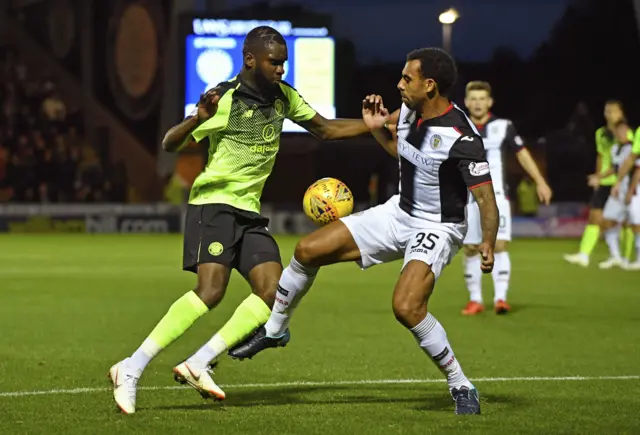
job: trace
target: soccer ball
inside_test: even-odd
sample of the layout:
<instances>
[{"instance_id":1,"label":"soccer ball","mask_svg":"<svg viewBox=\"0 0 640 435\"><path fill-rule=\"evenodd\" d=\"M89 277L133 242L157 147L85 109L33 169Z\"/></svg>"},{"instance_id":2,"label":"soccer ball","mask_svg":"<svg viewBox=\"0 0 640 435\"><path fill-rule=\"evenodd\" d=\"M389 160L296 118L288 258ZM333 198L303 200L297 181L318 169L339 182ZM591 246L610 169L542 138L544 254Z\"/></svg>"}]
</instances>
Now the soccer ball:
<instances>
[{"instance_id":1,"label":"soccer ball","mask_svg":"<svg viewBox=\"0 0 640 435\"><path fill-rule=\"evenodd\" d=\"M312 221L318 225L324 225L351 214L354 205L352 192L344 183L334 178L324 178L315 182L306 190L303 201L303 209L305 213Z\"/></svg>"}]
</instances>

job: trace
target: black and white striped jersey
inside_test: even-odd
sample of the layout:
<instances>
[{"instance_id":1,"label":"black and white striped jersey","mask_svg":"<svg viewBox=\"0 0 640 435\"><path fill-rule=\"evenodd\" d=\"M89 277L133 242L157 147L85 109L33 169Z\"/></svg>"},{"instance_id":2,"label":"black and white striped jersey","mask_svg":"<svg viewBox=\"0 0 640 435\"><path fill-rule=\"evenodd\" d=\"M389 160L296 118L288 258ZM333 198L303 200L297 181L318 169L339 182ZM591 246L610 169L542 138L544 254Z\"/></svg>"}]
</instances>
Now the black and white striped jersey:
<instances>
[{"instance_id":1,"label":"black and white striped jersey","mask_svg":"<svg viewBox=\"0 0 640 435\"><path fill-rule=\"evenodd\" d=\"M459 224L466 221L465 207L467 203L469 189L491 182L491 176L483 142L478 132L462 110L452 103L445 113L438 117L424 121L418 118L416 112L411 110L403 104L400 110L397 127L399 164L400 168L400 208L412 216L435 222Z\"/></svg>"},{"instance_id":2,"label":"black and white striped jersey","mask_svg":"<svg viewBox=\"0 0 640 435\"><path fill-rule=\"evenodd\" d=\"M525 149L523 140L517 133L513 124L509 119L499 118L490 115L489 120L484 124L475 126L483 140L492 177L493 185L496 195L507 195L508 191L505 180L505 152L507 149L514 152L518 152Z\"/></svg>"}]
</instances>

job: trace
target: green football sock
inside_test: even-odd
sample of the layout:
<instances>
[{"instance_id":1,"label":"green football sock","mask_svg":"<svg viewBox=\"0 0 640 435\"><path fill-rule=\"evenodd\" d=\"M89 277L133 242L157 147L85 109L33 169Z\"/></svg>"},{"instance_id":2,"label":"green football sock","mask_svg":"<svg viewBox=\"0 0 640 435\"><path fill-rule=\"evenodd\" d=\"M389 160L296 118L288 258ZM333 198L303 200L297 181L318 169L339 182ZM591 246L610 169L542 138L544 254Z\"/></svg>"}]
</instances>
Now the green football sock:
<instances>
[{"instance_id":1,"label":"green football sock","mask_svg":"<svg viewBox=\"0 0 640 435\"><path fill-rule=\"evenodd\" d=\"M229 349L240 342L256 329L266 323L272 311L263 300L255 294L251 294L238 306L233 315L222 328L218 332Z\"/></svg>"},{"instance_id":2,"label":"green football sock","mask_svg":"<svg viewBox=\"0 0 640 435\"><path fill-rule=\"evenodd\" d=\"M591 224L585 227L581 241L579 252L589 256L593 251L598 242L600 233L600 226Z\"/></svg>"},{"instance_id":3,"label":"green football sock","mask_svg":"<svg viewBox=\"0 0 640 435\"><path fill-rule=\"evenodd\" d=\"M208 311L208 307L204 303L192 290L177 300L169 309L167 313L160 321L148 337L152 341L161 349L165 348L192 326L194 322Z\"/></svg>"},{"instance_id":4,"label":"green football sock","mask_svg":"<svg viewBox=\"0 0 640 435\"><path fill-rule=\"evenodd\" d=\"M208 307L192 290L174 302L165 315L156 326L148 337L129 359L129 366L135 370L141 372L157 354L185 332L195 321L208 311Z\"/></svg>"},{"instance_id":5,"label":"green football sock","mask_svg":"<svg viewBox=\"0 0 640 435\"><path fill-rule=\"evenodd\" d=\"M623 228L621 232L621 246L622 244L623 257L630 262L632 258L634 249L635 235L631 228Z\"/></svg>"},{"instance_id":6,"label":"green football sock","mask_svg":"<svg viewBox=\"0 0 640 435\"><path fill-rule=\"evenodd\" d=\"M271 311L265 302L255 294L251 294L238 306L233 315L221 329L204 345L191 357L186 362L197 367L204 368L226 350L233 347L244 339L252 332L259 327L266 323L269 318Z\"/></svg>"}]
</instances>

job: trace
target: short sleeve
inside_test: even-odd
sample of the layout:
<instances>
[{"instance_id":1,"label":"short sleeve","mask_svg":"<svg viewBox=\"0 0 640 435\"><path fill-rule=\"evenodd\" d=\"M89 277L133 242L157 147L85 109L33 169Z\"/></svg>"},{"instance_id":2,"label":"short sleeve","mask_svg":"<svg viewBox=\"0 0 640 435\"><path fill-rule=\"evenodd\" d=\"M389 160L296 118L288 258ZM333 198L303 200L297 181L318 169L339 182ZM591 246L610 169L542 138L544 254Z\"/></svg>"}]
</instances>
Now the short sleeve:
<instances>
[{"instance_id":1,"label":"short sleeve","mask_svg":"<svg viewBox=\"0 0 640 435\"><path fill-rule=\"evenodd\" d=\"M463 136L456 140L449 153L449 158L457 161L457 168L460 172L465 183L468 188L472 189L491 182L492 181L489 168L489 164L486 158L486 153L482 139L478 135L469 136L471 135Z\"/></svg>"},{"instance_id":2,"label":"short sleeve","mask_svg":"<svg viewBox=\"0 0 640 435\"><path fill-rule=\"evenodd\" d=\"M632 153L636 155L636 156L640 156L640 127L635 131L635 136L633 140Z\"/></svg>"},{"instance_id":3,"label":"short sleeve","mask_svg":"<svg viewBox=\"0 0 640 435\"><path fill-rule=\"evenodd\" d=\"M309 105L306 102L298 92L297 90L285 83L281 83L281 88L289 103L289 108L286 117L292 121L297 122L302 122L310 120L316 115L316 111Z\"/></svg>"},{"instance_id":4,"label":"short sleeve","mask_svg":"<svg viewBox=\"0 0 640 435\"><path fill-rule=\"evenodd\" d=\"M511 121L508 121L506 132L505 141L507 147L511 150L517 153L525 148L524 142L520 135L516 131L515 127Z\"/></svg>"},{"instance_id":5,"label":"short sleeve","mask_svg":"<svg viewBox=\"0 0 640 435\"><path fill-rule=\"evenodd\" d=\"M192 135L196 142L200 142L202 139L222 130L227 126L231 109L232 97L233 91L228 91L222 96L218 102L218 108L214 116L198 126L193 132Z\"/></svg>"}]
</instances>

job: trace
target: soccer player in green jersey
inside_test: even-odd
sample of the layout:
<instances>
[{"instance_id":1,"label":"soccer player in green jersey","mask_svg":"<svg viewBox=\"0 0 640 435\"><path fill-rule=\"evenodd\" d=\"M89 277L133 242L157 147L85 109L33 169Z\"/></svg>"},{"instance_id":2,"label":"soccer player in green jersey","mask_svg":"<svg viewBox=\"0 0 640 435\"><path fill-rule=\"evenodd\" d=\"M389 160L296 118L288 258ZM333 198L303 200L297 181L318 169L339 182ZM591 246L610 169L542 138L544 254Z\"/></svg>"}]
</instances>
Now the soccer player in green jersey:
<instances>
[{"instance_id":1,"label":"soccer player in green jersey","mask_svg":"<svg viewBox=\"0 0 640 435\"><path fill-rule=\"evenodd\" d=\"M168 131L163 141L165 151L174 152L194 138L198 143L207 137L209 144L208 163L193 185L188 206L184 237L183 269L197 273L197 286L176 301L142 344L132 355L112 367L109 376L114 386L114 398L119 408L128 415L135 412L137 382L147 364L162 350L180 336L199 318L217 305L223 298L232 269L238 270L251 285L252 294L239 305L231 318L212 338L193 355L173 369L175 380L192 385L204 398L225 399L225 393L215 384L208 371L209 363L235 345L268 320L282 270L279 248L267 228L268 220L260 215L260 199L265 182L271 173L278 149L284 119L288 117L324 141L358 136L369 132L363 120L338 119L329 121L316 113L293 88L281 80L288 55L286 43L282 35L270 27L263 26L253 29L245 38L243 50L244 65L237 77L205 93L191 115Z\"/></svg>"},{"instance_id":2,"label":"soccer player in green jersey","mask_svg":"<svg viewBox=\"0 0 640 435\"><path fill-rule=\"evenodd\" d=\"M610 100L605 103L604 116L607 124L596 131L595 138L597 152L596 173L589 175L589 184L595 189L589 204L590 208L588 222L583 233L578 253L565 255L565 261L585 267L589 266L589 258L598 242L603 222L603 208L617 180L616 172L612 172L612 158L611 151L616 141L613 133L615 124L625 118L622 103L616 100ZM623 246L627 246L628 240L633 241L633 234L628 234L628 230L623 230L622 235ZM625 247L624 252L628 251Z\"/></svg>"}]
</instances>

